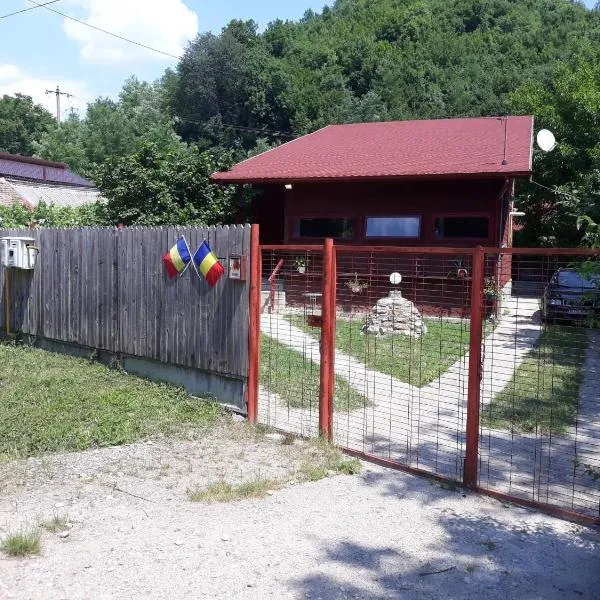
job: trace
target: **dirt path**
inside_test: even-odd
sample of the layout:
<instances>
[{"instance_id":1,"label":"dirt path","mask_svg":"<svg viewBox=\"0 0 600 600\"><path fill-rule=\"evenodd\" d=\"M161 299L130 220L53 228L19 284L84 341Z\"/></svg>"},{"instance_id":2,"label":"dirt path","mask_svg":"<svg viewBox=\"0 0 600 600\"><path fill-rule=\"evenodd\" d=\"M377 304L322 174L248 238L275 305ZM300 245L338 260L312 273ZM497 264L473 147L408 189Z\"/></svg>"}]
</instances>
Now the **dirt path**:
<instances>
[{"instance_id":1,"label":"dirt path","mask_svg":"<svg viewBox=\"0 0 600 600\"><path fill-rule=\"evenodd\" d=\"M240 433L235 440L223 432L195 442L142 444L2 465L0 473L0 537L27 522L67 514L73 525L67 538L45 532L41 557L26 559L0 558L0 599L178 599L355 598L374 600L389 598L429 599L594 598L600 584L600 532L458 491L445 490L420 478L368 466L361 476L336 476L313 483L290 486L262 499L215 505L191 503L184 492L189 486L204 485L222 476L234 482L260 474L271 477L289 477L306 457L306 447L284 446L280 440Z\"/></svg>"}]
</instances>

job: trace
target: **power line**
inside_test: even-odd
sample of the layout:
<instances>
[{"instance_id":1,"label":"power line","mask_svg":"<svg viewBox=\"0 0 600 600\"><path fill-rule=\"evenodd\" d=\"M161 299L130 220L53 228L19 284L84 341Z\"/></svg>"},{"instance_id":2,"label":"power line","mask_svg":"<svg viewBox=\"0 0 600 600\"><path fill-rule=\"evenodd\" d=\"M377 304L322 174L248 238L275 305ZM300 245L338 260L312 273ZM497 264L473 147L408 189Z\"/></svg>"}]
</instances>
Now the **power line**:
<instances>
[{"instance_id":1,"label":"power line","mask_svg":"<svg viewBox=\"0 0 600 600\"><path fill-rule=\"evenodd\" d=\"M186 117L176 116L174 121L182 121L199 125L205 129L209 130L214 127L218 127L224 129L230 129L245 132L268 134L281 137L286 137L290 139L295 139L297 136L290 131L289 132L285 132L274 130L229 124L220 122L216 123L210 123Z\"/></svg>"},{"instance_id":2,"label":"power line","mask_svg":"<svg viewBox=\"0 0 600 600\"><path fill-rule=\"evenodd\" d=\"M579 198L575 195L562 191L557 188L551 188L547 186L543 185L532 179L531 178L529 182L541 188L552 192L557 195L561 195L575 200L579 200Z\"/></svg>"},{"instance_id":3,"label":"power line","mask_svg":"<svg viewBox=\"0 0 600 600\"><path fill-rule=\"evenodd\" d=\"M179 60L181 57L172 54L133 40L85 22L61 12L55 9L47 7L46 4L40 4L33 0L27 0L39 7L44 8L49 11L59 15L65 18L110 36L146 49L174 59Z\"/></svg>"},{"instance_id":4,"label":"power line","mask_svg":"<svg viewBox=\"0 0 600 600\"><path fill-rule=\"evenodd\" d=\"M40 8L47 6L47 5L55 3L60 1L62 0L50 0L46 2L35 6L23 9L3 15L0 16L0 19L8 18L9 17Z\"/></svg>"}]
</instances>

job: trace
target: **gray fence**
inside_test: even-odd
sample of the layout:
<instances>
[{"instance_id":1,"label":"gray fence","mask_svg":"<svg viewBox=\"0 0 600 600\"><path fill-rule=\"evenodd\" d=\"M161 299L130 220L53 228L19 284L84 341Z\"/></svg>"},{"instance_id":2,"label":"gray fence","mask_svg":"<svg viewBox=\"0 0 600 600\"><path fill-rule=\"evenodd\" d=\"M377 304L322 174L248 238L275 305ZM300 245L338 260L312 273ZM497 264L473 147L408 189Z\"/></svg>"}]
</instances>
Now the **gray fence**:
<instances>
[{"instance_id":1,"label":"gray fence","mask_svg":"<svg viewBox=\"0 0 600 600\"><path fill-rule=\"evenodd\" d=\"M34 237L40 250L35 271L10 270L9 299L4 285L5 269L0 267L1 304L0 325L5 331L6 301L10 303L10 327L12 331L56 341L159 362L244 381L247 375L248 305L249 281L229 280L226 259L232 255L250 256L250 225L201 228L124 228L41 229L30 231L0 230L0 237L15 235ZM175 244L181 234L185 235L192 254L205 238L225 266L226 272L214 290L190 268L183 277L169 281L161 260L162 255ZM243 385L227 393L225 401L242 406ZM206 391L221 389L213 380Z\"/></svg>"}]
</instances>

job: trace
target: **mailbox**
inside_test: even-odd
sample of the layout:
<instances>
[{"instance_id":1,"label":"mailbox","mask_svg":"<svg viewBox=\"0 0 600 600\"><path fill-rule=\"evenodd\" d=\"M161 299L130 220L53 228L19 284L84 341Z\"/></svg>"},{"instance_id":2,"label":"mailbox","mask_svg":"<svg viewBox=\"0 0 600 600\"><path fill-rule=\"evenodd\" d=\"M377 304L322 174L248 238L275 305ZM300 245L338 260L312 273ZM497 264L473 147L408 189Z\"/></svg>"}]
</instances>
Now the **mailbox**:
<instances>
[{"instance_id":1,"label":"mailbox","mask_svg":"<svg viewBox=\"0 0 600 600\"><path fill-rule=\"evenodd\" d=\"M35 242L34 238L26 237L6 237L0 239L0 262L5 267L21 269L34 269L37 257L38 249L34 246Z\"/></svg>"}]
</instances>

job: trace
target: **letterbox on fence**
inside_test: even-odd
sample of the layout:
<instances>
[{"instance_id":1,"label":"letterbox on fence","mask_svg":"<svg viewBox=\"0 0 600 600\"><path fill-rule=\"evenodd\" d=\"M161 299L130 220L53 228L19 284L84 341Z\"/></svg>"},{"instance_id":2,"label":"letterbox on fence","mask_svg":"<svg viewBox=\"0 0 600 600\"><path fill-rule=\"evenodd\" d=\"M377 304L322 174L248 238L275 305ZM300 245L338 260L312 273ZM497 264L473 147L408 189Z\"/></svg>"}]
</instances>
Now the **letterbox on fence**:
<instances>
[{"instance_id":1,"label":"letterbox on fence","mask_svg":"<svg viewBox=\"0 0 600 600\"><path fill-rule=\"evenodd\" d=\"M5 237L0 240L0 261L3 266L8 267L22 269L33 269L35 266L38 250L34 245L35 241L34 238L26 237Z\"/></svg>"}]
</instances>

